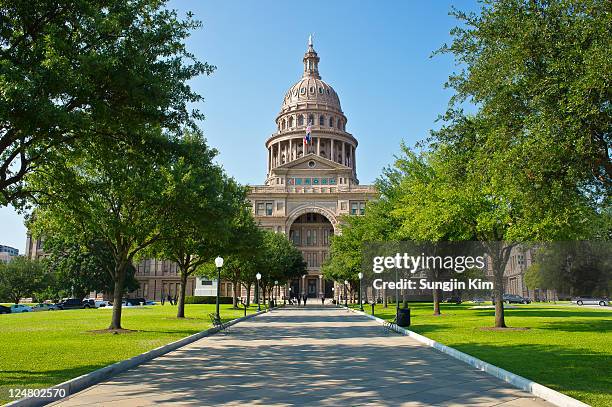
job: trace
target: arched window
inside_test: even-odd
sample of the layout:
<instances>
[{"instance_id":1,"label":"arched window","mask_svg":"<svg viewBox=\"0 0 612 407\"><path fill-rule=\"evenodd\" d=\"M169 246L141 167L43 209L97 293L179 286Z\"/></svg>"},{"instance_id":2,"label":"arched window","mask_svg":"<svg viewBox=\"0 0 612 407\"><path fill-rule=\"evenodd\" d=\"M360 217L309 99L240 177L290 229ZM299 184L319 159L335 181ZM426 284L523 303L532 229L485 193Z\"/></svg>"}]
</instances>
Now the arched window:
<instances>
[{"instance_id":1,"label":"arched window","mask_svg":"<svg viewBox=\"0 0 612 407\"><path fill-rule=\"evenodd\" d=\"M286 122L284 118L282 121L282 130L285 130L286 126Z\"/></svg>"},{"instance_id":2,"label":"arched window","mask_svg":"<svg viewBox=\"0 0 612 407\"><path fill-rule=\"evenodd\" d=\"M346 130L346 122L343 122L342 127L345 132Z\"/></svg>"},{"instance_id":3,"label":"arched window","mask_svg":"<svg viewBox=\"0 0 612 407\"><path fill-rule=\"evenodd\" d=\"M311 113L308 117L308 123L309 125L313 125L314 123L314 117Z\"/></svg>"},{"instance_id":4,"label":"arched window","mask_svg":"<svg viewBox=\"0 0 612 407\"><path fill-rule=\"evenodd\" d=\"M297 125L299 126L303 126L304 122L304 118L303 115L299 115L298 117L298 121Z\"/></svg>"},{"instance_id":5,"label":"arched window","mask_svg":"<svg viewBox=\"0 0 612 407\"><path fill-rule=\"evenodd\" d=\"M294 120L293 117L290 117L289 120L289 128L293 128L294 124Z\"/></svg>"},{"instance_id":6,"label":"arched window","mask_svg":"<svg viewBox=\"0 0 612 407\"><path fill-rule=\"evenodd\" d=\"M324 125L324 117L325 116L321 115L319 117L319 125L322 126Z\"/></svg>"},{"instance_id":7,"label":"arched window","mask_svg":"<svg viewBox=\"0 0 612 407\"><path fill-rule=\"evenodd\" d=\"M333 117L330 117L329 122L329 127L333 127L334 125L334 121Z\"/></svg>"},{"instance_id":8,"label":"arched window","mask_svg":"<svg viewBox=\"0 0 612 407\"><path fill-rule=\"evenodd\" d=\"M337 128L340 129L341 129L342 125L342 120L339 119L337 123Z\"/></svg>"}]
</instances>

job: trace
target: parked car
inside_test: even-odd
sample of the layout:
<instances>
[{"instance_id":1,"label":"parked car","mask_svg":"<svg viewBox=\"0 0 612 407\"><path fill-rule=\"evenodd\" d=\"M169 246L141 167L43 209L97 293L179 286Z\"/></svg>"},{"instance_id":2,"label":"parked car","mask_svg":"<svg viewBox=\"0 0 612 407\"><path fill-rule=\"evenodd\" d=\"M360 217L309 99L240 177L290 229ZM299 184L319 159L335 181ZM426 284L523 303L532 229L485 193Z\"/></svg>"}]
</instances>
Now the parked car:
<instances>
[{"instance_id":1,"label":"parked car","mask_svg":"<svg viewBox=\"0 0 612 407\"><path fill-rule=\"evenodd\" d=\"M145 303L145 305L154 305L158 304L156 302L151 300L147 300Z\"/></svg>"},{"instance_id":2,"label":"parked car","mask_svg":"<svg viewBox=\"0 0 612 407\"><path fill-rule=\"evenodd\" d=\"M503 302L507 303L508 304L528 304L532 301L528 298L513 294L503 294L502 298ZM495 299L493 298L491 303L495 304Z\"/></svg>"},{"instance_id":3,"label":"parked car","mask_svg":"<svg viewBox=\"0 0 612 407\"><path fill-rule=\"evenodd\" d=\"M53 304L45 303L39 303L32 307L32 311L36 312L43 311L49 311L58 310L57 305Z\"/></svg>"},{"instance_id":4,"label":"parked car","mask_svg":"<svg viewBox=\"0 0 612 407\"><path fill-rule=\"evenodd\" d=\"M584 296L586 297L577 297L571 301L575 303L580 306L583 305L592 305L609 306L611 301L607 298L603 297L590 297Z\"/></svg>"},{"instance_id":5,"label":"parked car","mask_svg":"<svg viewBox=\"0 0 612 407\"><path fill-rule=\"evenodd\" d=\"M129 298L123 300L123 305L130 304L128 305L135 306L139 306L146 303L146 300L143 298Z\"/></svg>"},{"instance_id":6,"label":"parked car","mask_svg":"<svg viewBox=\"0 0 612 407\"><path fill-rule=\"evenodd\" d=\"M14 304L10 306L11 312L12 313L32 312L32 307L21 304Z\"/></svg>"},{"instance_id":7,"label":"parked car","mask_svg":"<svg viewBox=\"0 0 612 407\"><path fill-rule=\"evenodd\" d=\"M473 303L480 304L485 302L485 299L483 298L474 298L472 301Z\"/></svg>"},{"instance_id":8,"label":"parked car","mask_svg":"<svg viewBox=\"0 0 612 407\"><path fill-rule=\"evenodd\" d=\"M507 294L503 296L504 302L509 303L507 304L514 303L528 304L532 301L528 298L517 295L511 294Z\"/></svg>"},{"instance_id":9,"label":"parked car","mask_svg":"<svg viewBox=\"0 0 612 407\"><path fill-rule=\"evenodd\" d=\"M57 309L61 310L72 309L81 309L85 306L83 306L83 302L81 299L75 298L68 298L62 300L56 304L57 308Z\"/></svg>"},{"instance_id":10,"label":"parked car","mask_svg":"<svg viewBox=\"0 0 612 407\"><path fill-rule=\"evenodd\" d=\"M443 301L446 303L450 303L461 304L462 302L461 298L457 296L452 296L447 298Z\"/></svg>"},{"instance_id":11,"label":"parked car","mask_svg":"<svg viewBox=\"0 0 612 407\"><path fill-rule=\"evenodd\" d=\"M11 313L11 311L10 307L8 307L0 305L0 314L7 314Z\"/></svg>"},{"instance_id":12,"label":"parked car","mask_svg":"<svg viewBox=\"0 0 612 407\"><path fill-rule=\"evenodd\" d=\"M86 309L93 308L98 308L110 306L110 304L108 301L91 299L86 299L82 301L83 307L84 308L88 308Z\"/></svg>"}]
</instances>

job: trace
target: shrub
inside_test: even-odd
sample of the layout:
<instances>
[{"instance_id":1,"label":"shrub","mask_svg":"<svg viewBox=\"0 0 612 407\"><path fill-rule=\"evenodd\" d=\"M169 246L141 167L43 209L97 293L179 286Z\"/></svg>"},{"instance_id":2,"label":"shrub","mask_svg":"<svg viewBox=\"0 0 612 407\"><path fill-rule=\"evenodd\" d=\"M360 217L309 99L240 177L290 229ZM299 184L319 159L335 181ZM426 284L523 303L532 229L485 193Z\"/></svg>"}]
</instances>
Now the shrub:
<instances>
[{"instance_id":1,"label":"shrub","mask_svg":"<svg viewBox=\"0 0 612 407\"><path fill-rule=\"evenodd\" d=\"M185 304L216 304L216 296L185 296ZM219 297L219 304L233 304L233 298L231 297Z\"/></svg>"}]
</instances>

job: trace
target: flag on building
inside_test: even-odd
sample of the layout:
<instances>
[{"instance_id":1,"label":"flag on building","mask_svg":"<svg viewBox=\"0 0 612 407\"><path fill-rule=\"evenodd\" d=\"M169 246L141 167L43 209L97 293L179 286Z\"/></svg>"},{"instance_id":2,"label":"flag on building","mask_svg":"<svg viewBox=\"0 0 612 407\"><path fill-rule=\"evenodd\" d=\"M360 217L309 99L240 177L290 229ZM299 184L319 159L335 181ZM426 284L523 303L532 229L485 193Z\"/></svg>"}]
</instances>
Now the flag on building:
<instances>
[{"instance_id":1,"label":"flag on building","mask_svg":"<svg viewBox=\"0 0 612 407\"><path fill-rule=\"evenodd\" d=\"M306 134L304 137L304 144L309 144L311 141L311 127L309 124L306 129Z\"/></svg>"}]
</instances>

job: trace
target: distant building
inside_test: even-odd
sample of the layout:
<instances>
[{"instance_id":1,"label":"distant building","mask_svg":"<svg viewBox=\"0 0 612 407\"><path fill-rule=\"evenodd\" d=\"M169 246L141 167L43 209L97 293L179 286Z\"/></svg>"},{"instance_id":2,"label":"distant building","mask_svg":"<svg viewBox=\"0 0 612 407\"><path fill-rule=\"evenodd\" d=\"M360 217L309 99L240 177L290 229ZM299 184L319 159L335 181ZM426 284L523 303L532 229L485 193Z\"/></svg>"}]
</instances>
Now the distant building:
<instances>
[{"instance_id":1,"label":"distant building","mask_svg":"<svg viewBox=\"0 0 612 407\"><path fill-rule=\"evenodd\" d=\"M19 255L19 250L15 248L8 246L4 245L0 245L0 262L9 263L12 259L12 258Z\"/></svg>"},{"instance_id":2,"label":"distant building","mask_svg":"<svg viewBox=\"0 0 612 407\"><path fill-rule=\"evenodd\" d=\"M268 173L264 185L252 186L249 193L253 213L261 228L284 234L302 252L308 271L300 278L282 282L284 295L333 298L334 289L337 294L342 286L323 278L320 267L329 255L330 236L340 233L340 220L343 215L364 215L367 201L377 198L377 191L373 185L361 185L357 177L356 162L357 139L346 130L347 118L341 108L339 96L329 84L322 80L319 71L319 58L310 40L303 59L304 67L302 78L285 93L281 109L276 118L276 132L266 140Z\"/></svg>"}]
</instances>

